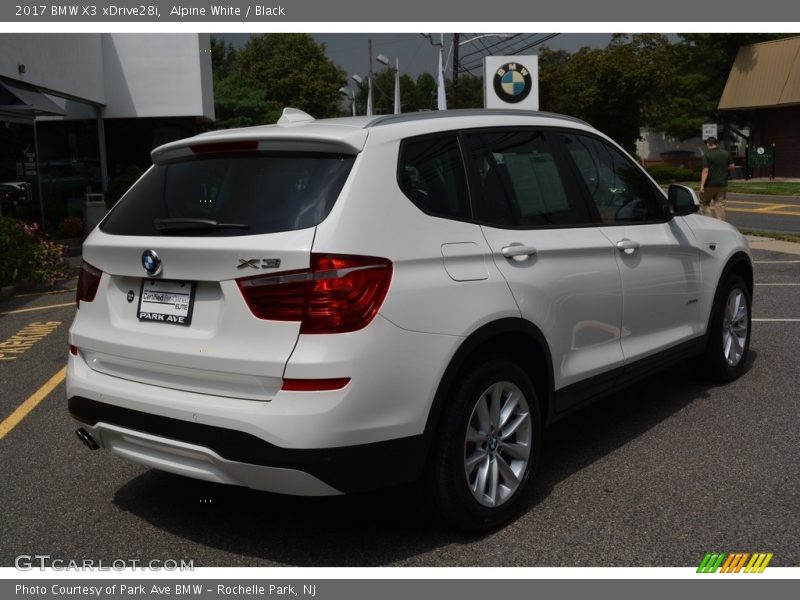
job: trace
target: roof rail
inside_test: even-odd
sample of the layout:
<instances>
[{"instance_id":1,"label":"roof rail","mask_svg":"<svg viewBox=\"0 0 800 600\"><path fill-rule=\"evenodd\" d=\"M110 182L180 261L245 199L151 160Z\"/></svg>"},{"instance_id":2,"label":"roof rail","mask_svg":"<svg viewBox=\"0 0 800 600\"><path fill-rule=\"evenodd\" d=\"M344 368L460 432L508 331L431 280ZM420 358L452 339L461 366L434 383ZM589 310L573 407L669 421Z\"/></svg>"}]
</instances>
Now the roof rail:
<instances>
[{"instance_id":1,"label":"roof rail","mask_svg":"<svg viewBox=\"0 0 800 600\"><path fill-rule=\"evenodd\" d=\"M521 115L556 118L587 125L585 121L574 117L550 112L512 109L452 109L440 111L428 111L413 113L404 113L397 115L382 115L369 122L366 126L371 127L395 123L463 116L485 116L489 115L500 116L517 116Z\"/></svg>"}]
</instances>

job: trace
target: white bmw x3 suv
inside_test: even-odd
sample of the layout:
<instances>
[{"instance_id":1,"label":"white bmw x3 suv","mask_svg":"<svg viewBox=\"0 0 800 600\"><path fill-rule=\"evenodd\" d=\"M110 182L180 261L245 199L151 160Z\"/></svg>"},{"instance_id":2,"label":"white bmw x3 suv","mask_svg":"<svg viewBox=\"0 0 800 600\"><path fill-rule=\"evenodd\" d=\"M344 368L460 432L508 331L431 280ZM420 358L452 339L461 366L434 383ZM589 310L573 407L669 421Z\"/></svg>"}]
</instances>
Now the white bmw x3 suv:
<instances>
[{"instance_id":1,"label":"white bmw x3 suv","mask_svg":"<svg viewBox=\"0 0 800 600\"><path fill-rule=\"evenodd\" d=\"M277 125L208 133L159 147L152 152L153 164L84 242L76 318L71 328L67 386L69 412L80 425L78 436L91 448L103 447L138 463L195 478L294 495L335 495L422 479L440 513L459 526L476 530L509 520L537 465L542 428L582 406L676 362L693 357L712 378L729 381L741 375L747 359L753 279L748 243L731 225L696 214L697 200L690 189L672 185L668 195L615 143L585 123L560 115L519 111L460 111L319 120L288 108Z\"/></svg>"}]
</instances>

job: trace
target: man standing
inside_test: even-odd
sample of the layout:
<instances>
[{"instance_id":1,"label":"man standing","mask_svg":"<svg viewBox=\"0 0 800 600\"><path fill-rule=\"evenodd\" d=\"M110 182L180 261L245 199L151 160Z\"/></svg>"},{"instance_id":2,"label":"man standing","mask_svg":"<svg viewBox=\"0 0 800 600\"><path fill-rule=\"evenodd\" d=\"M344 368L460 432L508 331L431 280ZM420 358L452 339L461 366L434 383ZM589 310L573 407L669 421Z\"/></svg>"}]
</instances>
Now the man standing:
<instances>
[{"instance_id":1,"label":"man standing","mask_svg":"<svg viewBox=\"0 0 800 600\"><path fill-rule=\"evenodd\" d=\"M715 217L721 220L726 221L725 204L728 181L728 171L735 168L729 152L719 147L716 137L710 137L705 140L708 150L703 158L700 188L700 202L701 214L709 215L712 209Z\"/></svg>"}]
</instances>

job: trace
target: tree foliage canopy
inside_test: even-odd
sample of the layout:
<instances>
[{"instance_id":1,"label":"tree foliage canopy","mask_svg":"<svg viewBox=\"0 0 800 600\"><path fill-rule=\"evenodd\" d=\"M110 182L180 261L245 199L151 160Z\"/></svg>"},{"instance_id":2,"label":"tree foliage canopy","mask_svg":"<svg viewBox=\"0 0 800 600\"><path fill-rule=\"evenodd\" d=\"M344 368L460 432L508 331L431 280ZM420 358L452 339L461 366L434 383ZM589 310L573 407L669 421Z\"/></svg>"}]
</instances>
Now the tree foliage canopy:
<instances>
[{"instance_id":1,"label":"tree foliage canopy","mask_svg":"<svg viewBox=\"0 0 800 600\"><path fill-rule=\"evenodd\" d=\"M674 44L663 34L615 34L605 49L582 48L573 54L545 47L539 48L539 92L541 109L571 115L588 121L633 152L642 126L660 130L680 140L698 136L703 123L744 122L748 115L717 111L717 105L740 46L785 37L780 34L681 34ZM284 106L299 108L318 118L350 113L338 90L348 84L345 72L325 57L325 47L306 34L265 34L254 36L239 50L212 38L212 54L217 121L215 128L234 127L275 122ZM400 78L402 113L436 109L437 82L433 74L422 73L415 79L404 73ZM395 71L387 67L375 73L373 81L373 111L376 115L393 113ZM458 81L458 108L483 107L483 78L463 74ZM355 101L357 114L366 114L367 82L356 86ZM453 81L447 81L448 106L453 106Z\"/></svg>"},{"instance_id":2,"label":"tree foliage canopy","mask_svg":"<svg viewBox=\"0 0 800 600\"><path fill-rule=\"evenodd\" d=\"M341 98L339 88L346 84L346 73L326 57L324 44L317 44L309 34L264 34L251 37L244 47L239 51L212 38L212 61L214 73L216 120L215 127L222 128L274 123L284 107L290 106L307 112L318 118L339 116Z\"/></svg>"},{"instance_id":3,"label":"tree foliage canopy","mask_svg":"<svg viewBox=\"0 0 800 600\"><path fill-rule=\"evenodd\" d=\"M677 43L670 43L665 36L658 34L616 34L605 49L582 48L574 54L542 48L540 52L540 102L542 109L569 114L586 120L615 139L629 150L634 150L640 128L645 126L662 131L678 139L687 139L700 135L702 123L746 120L746 115L718 111L717 106L740 46L784 37L779 34L736 34L681 34Z\"/></svg>"}]
</instances>

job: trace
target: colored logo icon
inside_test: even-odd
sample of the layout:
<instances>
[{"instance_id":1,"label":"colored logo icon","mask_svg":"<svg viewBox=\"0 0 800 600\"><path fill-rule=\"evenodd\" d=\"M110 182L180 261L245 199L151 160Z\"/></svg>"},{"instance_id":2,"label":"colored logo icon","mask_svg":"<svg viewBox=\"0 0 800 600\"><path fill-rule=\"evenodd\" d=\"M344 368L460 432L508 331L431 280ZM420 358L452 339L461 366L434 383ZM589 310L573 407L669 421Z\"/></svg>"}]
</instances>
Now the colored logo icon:
<instances>
[{"instance_id":1,"label":"colored logo icon","mask_svg":"<svg viewBox=\"0 0 800 600\"><path fill-rule=\"evenodd\" d=\"M706 553L696 572L699 573L763 573L766 568L773 557L773 553Z\"/></svg>"},{"instance_id":2,"label":"colored logo icon","mask_svg":"<svg viewBox=\"0 0 800 600\"><path fill-rule=\"evenodd\" d=\"M493 87L496 94L503 101L509 103L517 103L522 101L530 94L532 87L532 81L530 72L525 66L518 63L506 63L497 69L494 76Z\"/></svg>"},{"instance_id":3,"label":"colored logo icon","mask_svg":"<svg viewBox=\"0 0 800 600\"><path fill-rule=\"evenodd\" d=\"M145 271L150 275L154 276L160 273L162 266L161 259L155 251L151 250L146 250L142 255L141 263Z\"/></svg>"}]
</instances>

